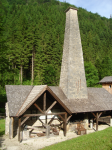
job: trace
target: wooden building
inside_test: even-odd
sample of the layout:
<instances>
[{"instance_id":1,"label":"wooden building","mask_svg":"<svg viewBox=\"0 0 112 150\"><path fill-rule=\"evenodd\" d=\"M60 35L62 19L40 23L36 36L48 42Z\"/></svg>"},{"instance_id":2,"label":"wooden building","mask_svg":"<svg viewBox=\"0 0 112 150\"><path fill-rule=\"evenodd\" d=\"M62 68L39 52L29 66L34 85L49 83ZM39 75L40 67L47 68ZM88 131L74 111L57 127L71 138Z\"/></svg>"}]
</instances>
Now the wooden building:
<instances>
[{"instance_id":1,"label":"wooden building","mask_svg":"<svg viewBox=\"0 0 112 150\"><path fill-rule=\"evenodd\" d=\"M112 94L112 76L107 76L105 77L98 83L102 84L102 88L105 88L108 92Z\"/></svg>"}]
</instances>

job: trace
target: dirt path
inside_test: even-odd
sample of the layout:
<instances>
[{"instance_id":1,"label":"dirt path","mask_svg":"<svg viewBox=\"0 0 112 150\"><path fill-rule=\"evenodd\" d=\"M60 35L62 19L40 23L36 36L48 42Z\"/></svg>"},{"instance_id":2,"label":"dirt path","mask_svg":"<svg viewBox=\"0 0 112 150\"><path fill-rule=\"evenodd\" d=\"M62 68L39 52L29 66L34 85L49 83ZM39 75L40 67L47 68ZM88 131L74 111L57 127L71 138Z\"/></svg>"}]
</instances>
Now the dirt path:
<instances>
[{"instance_id":1,"label":"dirt path","mask_svg":"<svg viewBox=\"0 0 112 150\"><path fill-rule=\"evenodd\" d=\"M43 137L31 138L25 141L23 141L20 143L19 144L18 139L17 135L16 137L12 139L8 139L10 138L6 135L5 135L2 137L0 137L0 144L1 142L0 149L2 150L6 150L4 149L11 150L37 150L44 147L57 143L67 140L78 137L79 135L76 134L76 133L68 131L67 134L66 138L65 136L64 138L63 131L60 131L60 132L59 136L50 136L50 138ZM99 131L109 127L108 125L99 125ZM89 129L87 130L87 134L94 132L95 132L95 130Z\"/></svg>"}]
</instances>

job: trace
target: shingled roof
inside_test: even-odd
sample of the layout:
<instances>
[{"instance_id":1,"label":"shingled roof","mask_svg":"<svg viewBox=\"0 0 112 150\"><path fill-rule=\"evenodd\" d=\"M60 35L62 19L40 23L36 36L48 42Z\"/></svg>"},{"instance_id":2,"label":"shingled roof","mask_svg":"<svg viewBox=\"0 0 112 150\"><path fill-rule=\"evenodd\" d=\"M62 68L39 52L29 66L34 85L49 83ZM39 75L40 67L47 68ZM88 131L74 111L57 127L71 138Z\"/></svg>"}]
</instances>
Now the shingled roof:
<instances>
[{"instance_id":1,"label":"shingled roof","mask_svg":"<svg viewBox=\"0 0 112 150\"><path fill-rule=\"evenodd\" d=\"M6 90L7 98L9 109L9 115L11 116L15 116L15 113L16 115L19 109L20 109L23 104L23 103L31 91L33 87L34 86L23 85L25 86L21 85L7 85L5 86Z\"/></svg>"},{"instance_id":2,"label":"shingled roof","mask_svg":"<svg viewBox=\"0 0 112 150\"><path fill-rule=\"evenodd\" d=\"M70 110L74 113L88 112L103 111L112 110L112 96L108 91L103 88L89 88L91 87L87 88L88 94L88 99L75 99L69 100L70 102Z\"/></svg>"},{"instance_id":3,"label":"shingled roof","mask_svg":"<svg viewBox=\"0 0 112 150\"><path fill-rule=\"evenodd\" d=\"M104 77L101 81L100 79L99 83L112 83L112 76L108 76Z\"/></svg>"},{"instance_id":4,"label":"shingled roof","mask_svg":"<svg viewBox=\"0 0 112 150\"><path fill-rule=\"evenodd\" d=\"M72 113L68 107L64 103L64 98L66 98L66 97L63 92L59 87L51 87L53 86L48 87L47 85L31 86L19 85L7 85L5 86L6 90L7 98L9 109L9 115L12 116L18 116L22 113L24 113L30 104L34 104L32 103L36 101L35 100L39 98L43 92L47 89L51 90L55 96L56 96L59 103L62 104L65 109L66 110L70 113Z\"/></svg>"},{"instance_id":5,"label":"shingled roof","mask_svg":"<svg viewBox=\"0 0 112 150\"><path fill-rule=\"evenodd\" d=\"M61 102L65 108L66 108L73 113L89 112L102 111L112 110L112 95L107 91L103 88L87 88L88 94L88 99L67 99L67 98L64 93L60 87L52 86L47 87L49 88ZM10 116L17 116L31 103L42 94L43 90L44 92L48 85L33 86L17 85L6 85L6 91L8 102L9 108L9 112Z\"/></svg>"}]
</instances>

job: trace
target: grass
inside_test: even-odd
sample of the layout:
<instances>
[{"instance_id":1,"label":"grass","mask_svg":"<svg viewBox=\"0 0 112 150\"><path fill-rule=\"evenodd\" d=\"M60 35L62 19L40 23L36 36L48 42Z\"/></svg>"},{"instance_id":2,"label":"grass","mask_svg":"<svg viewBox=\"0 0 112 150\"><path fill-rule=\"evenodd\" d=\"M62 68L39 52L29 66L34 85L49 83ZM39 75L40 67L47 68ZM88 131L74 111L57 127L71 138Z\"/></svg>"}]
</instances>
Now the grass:
<instances>
[{"instance_id":1,"label":"grass","mask_svg":"<svg viewBox=\"0 0 112 150\"><path fill-rule=\"evenodd\" d=\"M1 119L0 122L0 136L4 135L5 133L5 119Z\"/></svg>"},{"instance_id":2,"label":"grass","mask_svg":"<svg viewBox=\"0 0 112 150\"><path fill-rule=\"evenodd\" d=\"M101 131L97 131L97 132L86 135L81 136L73 139L69 140L56 144L43 148L42 150L112 150L112 127L110 127L106 129Z\"/></svg>"}]
</instances>

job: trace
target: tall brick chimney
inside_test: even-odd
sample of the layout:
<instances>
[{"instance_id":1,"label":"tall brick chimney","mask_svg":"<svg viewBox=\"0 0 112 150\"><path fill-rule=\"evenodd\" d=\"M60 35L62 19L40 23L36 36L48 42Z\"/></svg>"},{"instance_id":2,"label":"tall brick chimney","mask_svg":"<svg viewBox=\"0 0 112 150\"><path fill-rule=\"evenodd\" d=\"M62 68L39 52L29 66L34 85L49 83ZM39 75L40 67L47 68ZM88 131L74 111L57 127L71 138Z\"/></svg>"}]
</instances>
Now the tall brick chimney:
<instances>
[{"instance_id":1,"label":"tall brick chimney","mask_svg":"<svg viewBox=\"0 0 112 150\"><path fill-rule=\"evenodd\" d=\"M85 74L84 65L82 48L80 34L78 20L77 13L77 9L75 8L68 8L66 11L66 20L65 33L64 40L63 53L61 69L60 80L60 86L67 97L69 99L84 98L88 98L87 94L87 90Z\"/></svg>"}]
</instances>

